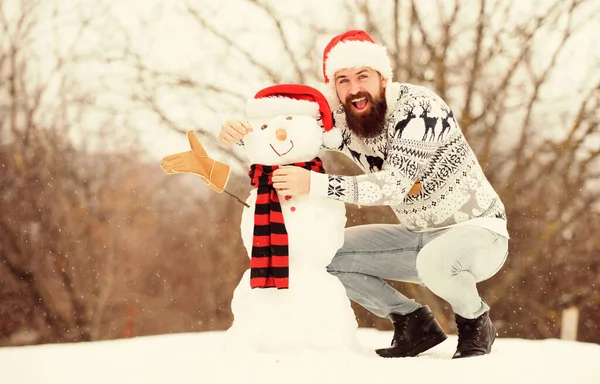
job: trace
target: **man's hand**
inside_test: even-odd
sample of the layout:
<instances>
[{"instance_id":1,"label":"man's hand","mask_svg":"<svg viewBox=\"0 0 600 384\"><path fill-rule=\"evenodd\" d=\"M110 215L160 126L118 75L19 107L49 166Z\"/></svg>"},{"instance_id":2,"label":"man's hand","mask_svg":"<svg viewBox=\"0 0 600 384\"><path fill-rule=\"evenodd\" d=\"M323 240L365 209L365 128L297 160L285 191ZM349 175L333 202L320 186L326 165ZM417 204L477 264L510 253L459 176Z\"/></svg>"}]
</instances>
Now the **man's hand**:
<instances>
[{"instance_id":1,"label":"man's hand","mask_svg":"<svg viewBox=\"0 0 600 384\"><path fill-rule=\"evenodd\" d=\"M230 167L224 163L218 162L208 156L205 150L193 131L189 130L187 134L188 140L192 149L191 151L183 152L165 157L161 163L161 167L167 174L182 173L192 173L201 177L203 181L213 189L220 193L223 191L229 175Z\"/></svg>"},{"instance_id":2,"label":"man's hand","mask_svg":"<svg viewBox=\"0 0 600 384\"><path fill-rule=\"evenodd\" d=\"M310 171L301 167L291 166L282 166L274 171L272 176L273 186L279 193L288 196L294 196L304 194L308 194L310 190Z\"/></svg>"},{"instance_id":3,"label":"man's hand","mask_svg":"<svg viewBox=\"0 0 600 384\"><path fill-rule=\"evenodd\" d=\"M218 136L219 141L225 145L230 146L236 143L244 137L248 133L253 131L252 127L246 122L240 120L234 119L228 119L222 124L221 129Z\"/></svg>"}]
</instances>

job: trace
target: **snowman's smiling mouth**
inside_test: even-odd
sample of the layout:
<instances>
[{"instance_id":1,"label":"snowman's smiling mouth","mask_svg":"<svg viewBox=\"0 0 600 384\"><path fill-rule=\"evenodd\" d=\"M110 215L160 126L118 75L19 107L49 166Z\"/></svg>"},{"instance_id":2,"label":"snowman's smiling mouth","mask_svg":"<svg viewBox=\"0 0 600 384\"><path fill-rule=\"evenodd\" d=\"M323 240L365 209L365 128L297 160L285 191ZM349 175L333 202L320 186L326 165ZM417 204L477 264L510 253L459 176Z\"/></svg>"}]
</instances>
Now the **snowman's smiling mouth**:
<instances>
[{"instance_id":1,"label":"snowman's smiling mouth","mask_svg":"<svg viewBox=\"0 0 600 384\"><path fill-rule=\"evenodd\" d=\"M271 147L276 154L280 157L285 155L291 151L294 147L294 144L292 140L290 140L291 147L286 151L280 154L273 146L274 145L270 144Z\"/></svg>"}]
</instances>

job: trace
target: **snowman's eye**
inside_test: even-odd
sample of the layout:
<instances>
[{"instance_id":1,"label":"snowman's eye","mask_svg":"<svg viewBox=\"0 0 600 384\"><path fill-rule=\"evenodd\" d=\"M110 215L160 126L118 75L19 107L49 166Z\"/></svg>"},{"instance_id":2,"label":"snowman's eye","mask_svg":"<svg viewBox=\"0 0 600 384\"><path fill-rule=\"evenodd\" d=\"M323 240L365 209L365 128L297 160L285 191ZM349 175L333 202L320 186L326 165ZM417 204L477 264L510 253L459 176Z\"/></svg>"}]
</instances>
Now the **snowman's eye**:
<instances>
[{"instance_id":1,"label":"snowman's eye","mask_svg":"<svg viewBox=\"0 0 600 384\"><path fill-rule=\"evenodd\" d=\"M263 130L267 128L269 126L267 124L263 124L261 127L261 130Z\"/></svg>"},{"instance_id":2,"label":"snowman's eye","mask_svg":"<svg viewBox=\"0 0 600 384\"><path fill-rule=\"evenodd\" d=\"M292 120L292 118L293 117L290 116L286 117L286 120Z\"/></svg>"}]
</instances>

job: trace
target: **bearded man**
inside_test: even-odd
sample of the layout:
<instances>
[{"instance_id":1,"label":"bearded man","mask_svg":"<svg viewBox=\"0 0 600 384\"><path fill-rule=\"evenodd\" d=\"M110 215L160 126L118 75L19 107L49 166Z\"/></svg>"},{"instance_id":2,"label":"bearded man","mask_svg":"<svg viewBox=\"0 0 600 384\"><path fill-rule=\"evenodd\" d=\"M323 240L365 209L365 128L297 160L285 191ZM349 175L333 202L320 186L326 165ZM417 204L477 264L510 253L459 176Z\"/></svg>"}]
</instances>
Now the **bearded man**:
<instances>
[{"instance_id":1,"label":"bearded man","mask_svg":"<svg viewBox=\"0 0 600 384\"><path fill-rule=\"evenodd\" d=\"M323 58L324 90L332 107L335 126L343 132L343 143L335 149L347 155L366 173L358 176L323 174L296 167L283 167L273 172L273 184L280 194L290 196L307 194L340 200L350 204L391 206L400 224L371 224L346 228L344 244L328 266L329 273L338 277L346 289L348 297L377 316L390 319L394 327L392 346L376 350L381 357L414 357L448 338L428 307L408 298L389 285L385 280L391 280L421 284L449 303L453 309L459 333L457 349L452 358L472 357L490 353L497 332L489 316L489 306L479 295L476 284L490 278L504 265L508 252L507 222L503 203L487 179L475 155L463 135L451 110L442 99L430 90L420 86L392 82L392 68L384 46L377 44L365 31L351 30L333 38L325 48ZM243 121L231 119L223 123L219 137L224 144L231 145L252 129Z\"/></svg>"}]
</instances>

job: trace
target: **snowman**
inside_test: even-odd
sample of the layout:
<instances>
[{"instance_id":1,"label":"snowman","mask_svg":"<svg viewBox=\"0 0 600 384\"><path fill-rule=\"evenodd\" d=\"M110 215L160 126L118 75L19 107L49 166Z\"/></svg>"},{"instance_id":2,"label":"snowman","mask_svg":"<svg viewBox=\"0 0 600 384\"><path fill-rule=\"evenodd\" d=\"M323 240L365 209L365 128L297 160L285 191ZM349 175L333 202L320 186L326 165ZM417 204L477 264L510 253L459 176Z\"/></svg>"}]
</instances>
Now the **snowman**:
<instances>
[{"instance_id":1,"label":"snowman","mask_svg":"<svg viewBox=\"0 0 600 384\"><path fill-rule=\"evenodd\" d=\"M308 350L347 352L360 351L356 336L357 323L345 290L339 280L326 271L326 267L343 243L346 220L344 202L305 194L292 197L279 194L272 188L271 173L281 165L295 165L317 172L325 172L318 154L322 146L337 147L341 142L341 133L333 127L331 112L324 96L313 87L291 84L282 84L263 89L247 102L246 115L253 130L242 139L246 155L252 165L249 174L253 188L246 202L249 207L243 210L241 222L241 236L250 260L250 268L246 271L234 292L232 303L234 321L227 333L227 349L236 351L243 349L269 353L284 353Z\"/></svg>"},{"instance_id":2,"label":"snowman","mask_svg":"<svg viewBox=\"0 0 600 384\"><path fill-rule=\"evenodd\" d=\"M333 127L332 115L325 97L316 88L294 84L282 84L263 89L247 102L247 119L253 130L243 138L243 147L251 165L249 175L252 188L241 217L241 236L250 261L250 267L243 275L234 292L231 304L234 320L226 334L225 351L246 354L250 352L284 354L304 351L334 353L367 353L356 339L357 322L344 288L339 280L326 271L326 267L343 244L346 219L344 202L337 200L307 195L289 196L281 195L272 187L271 173L282 165L300 166L315 172L325 172L321 161L317 156L322 146L334 148L341 144L341 133ZM187 133L193 150L165 157L161 165L167 173L191 172L200 176L208 185L219 193L225 191L230 169L226 164L210 159L192 131Z\"/></svg>"}]
</instances>

